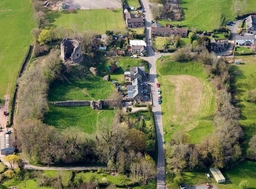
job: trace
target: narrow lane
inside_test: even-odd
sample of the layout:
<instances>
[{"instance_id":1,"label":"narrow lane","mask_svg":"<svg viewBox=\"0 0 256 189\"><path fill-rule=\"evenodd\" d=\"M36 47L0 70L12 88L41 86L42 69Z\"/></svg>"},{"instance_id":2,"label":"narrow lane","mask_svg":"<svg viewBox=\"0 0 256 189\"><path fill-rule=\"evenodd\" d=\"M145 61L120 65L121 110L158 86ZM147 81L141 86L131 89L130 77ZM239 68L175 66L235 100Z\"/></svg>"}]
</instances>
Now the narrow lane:
<instances>
[{"instance_id":1,"label":"narrow lane","mask_svg":"<svg viewBox=\"0 0 256 189\"><path fill-rule=\"evenodd\" d=\"M158 104L158 99L156 83L158 82L157 77L156 65L156 61L160 54L156 54L152 48L151 43L151 24L152 16L148 0L141 0L142 3L145 11L145 20L146 34L146 38L148 57L142 58L149 62L150 70L150 81L152 88L152 100L153 98L152 110L154 114L156 131L157 136L158 148L157 172L157 189L165 189L165 167L164 148L164 140L163 131L162 118L162 114L161 105Z\"/></svg>"}]
</instances>

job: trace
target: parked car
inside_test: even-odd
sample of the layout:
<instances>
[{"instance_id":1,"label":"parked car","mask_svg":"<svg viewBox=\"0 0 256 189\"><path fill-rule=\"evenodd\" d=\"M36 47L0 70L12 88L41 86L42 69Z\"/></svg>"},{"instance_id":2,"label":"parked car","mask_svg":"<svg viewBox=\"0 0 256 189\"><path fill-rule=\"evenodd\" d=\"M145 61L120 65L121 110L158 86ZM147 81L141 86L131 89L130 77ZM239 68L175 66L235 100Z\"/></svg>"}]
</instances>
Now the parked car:
<instances>
[{"instance_id":1,"label":"parked car","mask_svg":"<svg viewBox=\"0 0 256 189\"><path fill-rule=\"evenodd\" d=\"M160 83L156 83L157 88L160 88Z\"/></svg>"},{"instance_id":2,"label":"parked car","mask_svg":"<svg viewBox=\"0 0 256 189\"><path fill-rule=\"evenodd\" d=\"M159 105L163 102L162 101L161 99L158 99L158 103Z\"/></svg>"},{"instance_id":3,"label":"parked car","mask_svg":"<svg viewBox=\"0 0 256 189\"><path fill-rule=\"evenodd\" d=\"M210 189L211 187L209 183L206 183L207 188Z\"/></svg>"},{"instance_id":4,"label":"parked car","mask_svg":"<svg viewBox=\"0 0 256 189\"><path fill-rule=\"evenodd\" d=\"M11 134L11 131L12 130L8 129L5 134Z\"/></svg>"},{"instance_id":5,"label":"parked car","mask_svg":"<svg viewBox=\"0 0 256 189\"><path fill-rule=\"evenodd\" d=\"M180 187L180 189L187 189L185 185L183 184L181 184Z\"/></svg>"}]
</instances>

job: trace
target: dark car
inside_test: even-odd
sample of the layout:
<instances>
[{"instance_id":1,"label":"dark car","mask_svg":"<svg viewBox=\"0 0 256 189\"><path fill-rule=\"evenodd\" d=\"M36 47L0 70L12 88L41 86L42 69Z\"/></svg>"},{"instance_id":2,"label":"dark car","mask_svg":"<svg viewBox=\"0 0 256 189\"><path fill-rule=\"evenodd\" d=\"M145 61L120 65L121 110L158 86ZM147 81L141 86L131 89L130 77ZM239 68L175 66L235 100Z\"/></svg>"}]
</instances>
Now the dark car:
<instances>
[{"instance_id":1,"label":"dark car","mask_svg":"<svg viewBox=\"0 0 256 189\"><path fill-rule=\"evenodd\" d=\"M158 101L159 106L162 102L162 100L160 98Z\"/></svg>"},{"instance_id":2,"label":"dark car","mask_svg":"<svg viewBox=\"0 0 256 189\"><path fill-rule=\"evenodd\" d=\"M232 26L233 22L234 21L228 21L226 24L226 25L231 26Z\"/></svg>"},{"instance_id":3,"label":"dark car","mask_svg":"<svg viewBox=\"0 0 256 189\"><path fill-rule=\"evenodd\" d=\"M9 130L4 134L11 134L11 130Z\"/></svg>"},{"instance_id":4,"label":"dark car","mask_svg":"<svg viewBox=\"0 0 256 189\"><path fill-rule=\"evenodd\" d=\"M181 184L180 187L180 189L187 189L185 185L183 184Z\"/></svg>"}]
</instances>

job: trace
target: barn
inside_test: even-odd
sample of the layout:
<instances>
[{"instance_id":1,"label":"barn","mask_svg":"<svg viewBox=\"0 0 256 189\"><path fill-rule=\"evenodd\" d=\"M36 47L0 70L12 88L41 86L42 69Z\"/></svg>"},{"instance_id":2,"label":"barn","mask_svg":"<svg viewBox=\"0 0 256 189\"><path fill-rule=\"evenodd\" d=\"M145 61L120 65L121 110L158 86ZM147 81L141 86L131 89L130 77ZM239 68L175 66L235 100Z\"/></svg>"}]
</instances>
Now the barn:
<instances>
[{"instance_id":1,"label":"barn","mask_svg":"<svg viewBox=\"0 0 256 189\"><path fill-rule=\"evenodd\" d=\"M220 170L217 168L210 168L210 171L213 176L215 179L217 183L225 183L225 178L222 174Z\"/></svg>"}]
</instances>

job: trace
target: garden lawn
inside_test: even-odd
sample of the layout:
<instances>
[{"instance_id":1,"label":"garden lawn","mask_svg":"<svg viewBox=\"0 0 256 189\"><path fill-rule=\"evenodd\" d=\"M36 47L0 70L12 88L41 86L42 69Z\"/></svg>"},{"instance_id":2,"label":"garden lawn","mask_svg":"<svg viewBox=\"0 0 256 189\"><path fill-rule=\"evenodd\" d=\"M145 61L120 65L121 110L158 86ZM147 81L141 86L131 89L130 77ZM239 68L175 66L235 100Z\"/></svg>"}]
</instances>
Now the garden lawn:
<instances>
[{"instance_id":1,"label":"garden lawn","mask_svg":"<svg viewBox=\"0 0 256 189\"><path fill-rule=\"evenodd\" d=\"M248 47L238 46L236 47L235 48L235 52L236 52L242 55L242 54L253 53L253 49L252 51L249 46L249 49Z\"/></svg>"},{"instance_id":2,"label":"garden lawn","mask_svg":"<svg viewBox=\"0 0 256 189\"><path fill-rule=\"evenodd\" d=\"M88 106L76 107L62 107L50 106L50 110L45 116L45 120L44 122L48 124L56 127L57 129L62 130L71 127L75 127L80 128L83 132L91 134L95 132L99 127L102 123L102 122L105 118L109 124L111 124L113 120L114 116L114 111L112 110L94 110L90 107Z\"/></svg>"},{"instance_id":3,"label":"garden lawn","mask_svg":"<svg viewBox=\"0 0 256 189\"><path fill-rule=\"evenodd\" d=\"M139 0L127 0L127 4L130 6L132 6L136 8L139 8L140 6Z\"/></svg>"},{"instance_id":4,"label":"garden lawn","mask_svg":"<svg viewBox=\"0 0 256 189\"><path fill-rule=\"evenodd\" d=\"M215 29L220 27L222 20L224 23L229 20L234 20L236 15L233 11L232 8L232 4L233 0L227 0L223 1L219 0L188 0L186 1L181 1L181 7L183 8L185 15L185 20L178 22L171 22L167 20L163 20L159 22L163 25L167 23L175 24L179 24L185 27L194 28L196 28L202 30L207 30L207 31ZM247 5L245 8L244 12L255 12L256 1L254 0L247 0ZM224 21L223 19L224 16Z\"/></svg>"},{"instance_id":5,"label":"garden lawn","mask_svg":"<svg viewBox=\"0 0 256 189\"><path fill-rule=\"evenodd\" d=\"M100 76L101 75L104 75L103 72L106 74L106 73L110 74L110 76L111 80L115 80L121 83L124 81L124 72L126 71L130 71L131 66L132 67L141 66L145 66L145 71L148 72L149 72L149 67L148 62L145 61L139 58L132 58L128 56L124 57L120 57L122 56L115 58L111 58L107 59L106 63L101 65L98 67ZM106 66L111 66L111 62L117 63L118 69L115 73L110 73Z\"/></svg>"},{"instance_id":6,"label":"garden lawn","mask_svg":"<svg viewBox=\"0 0 256 189\"><path fill-rule=\"evenodd\" d=\"M13 89L15 84L18 71L27 51L32 40L32 36L30 35L30 31L35 25L32 12L31 5L30 1L26 0L12 1L0 0L0 27L1 25L0 34L0 68L1 72L0 77L0 100L6 94L10 94Z\"/></svg>"},{"instance_id":7,"label":"garden lawn","mask_svg":"<svg viewBox=\"0 0 256 189\"><path fill-rule=\"evenodd\" d=\"M232 68L235 74L236 100L238 100L238 107L240 108L241 112L241 117L240 121L241 125L242 126L245 133L245 140L246 138L245 149L246 149L250 138L254 135L256 134L256 104L249 102L248 102L244 99L246 99L247 91L249 90L256 89L256 69L255 58L252 56L244 56L240 57L236 57L236 59L240 59L243 64L239 65L233 65Z\"/></svg>"},{"instance_id":8,"label":"garden lawn","mask_svg":"<svg viewBox=\"0 0 256 189\"><path fill-rule=\"evenodd\" d=\"M165 45L170 45L170 43L168 41L168 37L155 37L154 40L154 44L157 50L163 50ZM174 48L175 50L175 47Z\"/></svg>"},{"instance_id":9,"label":"garden lawn","mask_svg":"<svg viewBox=\"0 0 256 189\"><path fill-rule=\"evenodd\" d=\"M213 88L207 80L207 76L201 64L192 62L186 63L171 62L169 57L165 58L160 58L157 62L159 78L159 82L161 83L161 87L163 100L162 106L164 130L165 134L165 141L170 141L172 134L176 131L183 131L189 133L191 137L191 143L198 143L205 136L212 133L213 129L212 116L215 111L215 100Z\"/></svg>"},{"instance_id":10,"label":"garden lawn","mask_svg":"<svg viewBox=\"0 0 256 189\"><path fill-rule=\"evenodd\" d=\"M115 32L118 32L125 33L125 26L122 14L122 9L116 9L112 11L108 9L98 9L94 10L77 10L77 12L73 13L62 13L57 16L52 24L56 26L67 27L74 29L78 31L88 31L97 33L102 34L106 32L106 30L111 30Z\"/></svg>"}]
</instances>

